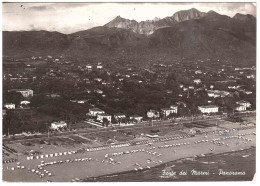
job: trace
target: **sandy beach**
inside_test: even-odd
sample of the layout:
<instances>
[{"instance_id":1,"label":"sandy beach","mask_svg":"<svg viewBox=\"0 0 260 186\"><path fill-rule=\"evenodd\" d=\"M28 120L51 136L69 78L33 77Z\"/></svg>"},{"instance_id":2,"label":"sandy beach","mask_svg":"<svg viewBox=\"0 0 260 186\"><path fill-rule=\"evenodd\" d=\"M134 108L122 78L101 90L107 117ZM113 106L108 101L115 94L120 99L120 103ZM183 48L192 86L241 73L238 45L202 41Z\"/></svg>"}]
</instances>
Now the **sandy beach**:
<instances>
[{"instance_id":1,"label":"sandy beach","mask_svg":"<svg viewBox=\"0 0 260 186\"><path fill-rule=\"evenodd\" d=\"M209 153L216 154L247 149L256 145L255 127L246 127L234 130L235 129L229 129L229 132L224 134L223 131L229 128L233 128L229 125L228 127L223 124L222 127L223 132L215 131L215 130L202 135L197 135L193 137L175 140L167 139L157 142L150 140L150 145L143 144L117 148L112 148L96 151L51 157L40 159L27 160L25 155L18 156L18 160L25 169L18 169L16 163L3 164L3 181L21 181L34 182L38 181L67 182L81 180L88 178L128 171L148 169L164 163L183 158L199 156L204 156ZM39 166L43 160L45 164L56 161L54 164L43 166L40 170L39 167ZM37 170L45 175L41 178L35 173ZM46 175L47 170L52 175L50 176ZM11 166L15 168L15 170L10 170ZM35 172L32 172L33 168Z\"/></svg>"}]
</instances>

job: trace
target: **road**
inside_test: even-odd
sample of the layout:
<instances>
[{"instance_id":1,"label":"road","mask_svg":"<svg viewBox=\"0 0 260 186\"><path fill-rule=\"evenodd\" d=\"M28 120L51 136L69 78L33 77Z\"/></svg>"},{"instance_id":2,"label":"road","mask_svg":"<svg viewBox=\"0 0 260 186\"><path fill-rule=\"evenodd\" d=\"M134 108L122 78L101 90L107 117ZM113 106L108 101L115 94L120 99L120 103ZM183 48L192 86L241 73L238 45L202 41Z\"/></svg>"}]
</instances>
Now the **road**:
<instances>
[{"instance_id":1,"label":"road","mask_svg":"<svg viewBox=\"0 0 260 186\"><path fill-rule=\"evenodd\" d=\"M32 136L30 137L19 136L15 136L15 138L9 138L7 137L3 138L3 142L15 141L16 142L27 142L32 141L36 139L42 140L47 139L52 137L56 137L69 135L76 134L84 134L92 132L97 132L110 131L115 129L115 127L97 128L95 129L89 128L85 125L76 126L78 125L75 126L71 126L71 128L75 130L73 131L59 132L53 133L49 133L49 138L47 133L39 135L37 135L37 137ZM197 118L182 118L181 120L177 120L171 121L173 120L159 121L153 121L152 127L150 122L144 122L129 126L117 126L116 129L137 129L144 128L159 127L175 125L176 122L178 125L187 124L194 122L201 122L216 121L216 122L221 119L225 119L227 117L225 116L215 115L217 116L209 116L206 118L204 117L203 119ZM243 114L235 115L235 117L251 116L255 116L255 113L249 113L245 114L241 113Z\"/></svg>"}]
</instances>

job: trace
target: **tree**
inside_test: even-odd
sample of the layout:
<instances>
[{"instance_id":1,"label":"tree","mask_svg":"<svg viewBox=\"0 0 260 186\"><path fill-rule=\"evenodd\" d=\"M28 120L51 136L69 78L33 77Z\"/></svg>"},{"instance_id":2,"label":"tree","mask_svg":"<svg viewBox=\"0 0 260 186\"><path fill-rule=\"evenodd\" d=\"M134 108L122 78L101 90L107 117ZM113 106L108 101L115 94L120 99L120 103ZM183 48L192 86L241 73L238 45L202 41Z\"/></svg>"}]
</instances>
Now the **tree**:
<instances>
[{"instance_id":1,"label":"tree","mask_svg":"<svg viewBox=\"0 0 260 186\"><path fill-rule=\"evenodd\" d=\"M4 95L3 96L3 101L6 103L13 103L17 105L17 104L21 104L19 103L24 99L21 93L17 92L10 92Z\"/></svg>"},{"instance_id":2,"label":"tree","mask_svg":"<svg viewBox=\"0 0 260 186\"><path fill-rule=\"evenodd\" d=\"M109 122L107 118L103 118L103 120L102 125L107 127L109 124Z\"/></svg>"}]
</instances>

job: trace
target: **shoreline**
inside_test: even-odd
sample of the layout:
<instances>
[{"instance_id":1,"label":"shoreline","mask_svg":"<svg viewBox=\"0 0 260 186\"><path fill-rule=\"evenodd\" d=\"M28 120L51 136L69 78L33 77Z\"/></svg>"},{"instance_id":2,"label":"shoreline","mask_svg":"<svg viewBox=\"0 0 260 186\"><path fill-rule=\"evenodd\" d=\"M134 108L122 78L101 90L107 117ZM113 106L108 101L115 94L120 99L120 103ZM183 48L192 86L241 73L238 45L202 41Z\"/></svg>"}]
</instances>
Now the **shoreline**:
<instances>
[{"instance_id":1,"label":"shoreline","mask_svg":"<svg viewBox=\"0 0 260 186\"><path fill-rule=\"evenodd\" d=\"M81 182L111 182L109 181L104 181L106 180L99 181L98 179L108 178L113 177L118 177L118 176L130 173L143 173L146 171L147 171L161 167L166 167L167 165L178 161L185 160L193 158L206 158L215 157L227 154L231 154L241 152L245 152L250 150L254 150L257 148L253 146L250 146L252 147L246 149L234 151L219 153L215 154L213 153L203 154L206 156L201 156L197 155L192 157L188 157L182 158L167 162L154 166L149 169L147 168L143 170L135 171L134 170L126 171L115 173L105 175L94 177L85 178L80 181ZM152 181L155 182L161 182L161 180L157 180L159 181ZM131 182L140 182L138 181L134 181L134 180ZM167 181L169 180L164 180ZM128 182L127 180L126 182Z\"/></svg>"},{"instance_id":2,"label":"shoreline","mask_svg":"<svg viewBox=\"0 0 260 186\"><path fill-rule=\"evenodd\" d=\"M156 167L164 167L168 164L177 162L178 167L174 168L174 171L181 167L187 170L191 170L193 165L200 167L202 171L208 169L206 163L201 164L196 162L198 159L203 158L215 157L225 154L246 151L256 147L254 129L250 128L242 131L232 130L230 134L230 138L213 133L206 136L201 135L193 137L195 139L187 138L174 140L155 142L151 147L146 144L142 144L135 146L124 147L111 149L107 149L102 151L93 151L81 154L74 154L70 156L62 156L50 158L47 162L56 161L62 161L65 163L52 165L52 166L46 168L55 176L45 177L42 181L59 182L72 182L76 181L83 182L92 182L104 179L117 181L117 178L108 178L111 177L116 177L119 175L124 175L125 179L129 181L138 180L141 178L149 180L159 176L157 181L161 180L161 170ZM26 182L36 181L40 181L34 174L35 179L29 178L32 173L27 171L19 170L15 170L11 175L16 175L15 182L22 180ZM115 153L127 152L136 150L140 152L142 148L147 150L140 153L132 153L122 156L118 156L110 160L115 162L113 167L111 163L102 161L107 154L111 155ZM27 162L25 158L21 162L25 167L36 168L39 166L40 160L35 159ZM96 161L92 161L84 163L74 162L68 168L65 161L81 158L93 158ZM13 182L10 174L12 170L4 170L5 172L6 180ZM249 160L250 166L253 166L252 162L256 160L250 158L241 159L241 167L244 167L243 162ZM216 164L211 165L213 173L217 174L216 170L217 170ZM248 168L247 170L251 180L252 171ZM222 165L222 162L219 162L217 158L215 158L214 162L218 162ZM177 161L182 161L186 162L182 165ZM233 126L227 125L230 130ZM228 159L224 156L219 159ZM152 152L159 154L157 157ZM138 177L133 173L138 173L139 177ZM213 179L219 179L212 175ZM154 174L153 178L149 173ZM189 159L194 161L184 161ZM149 172L148 174L142 172ZM68 175L65 177L61 175ZM232 159L227 161L233 161Z\"/></svg>"}]
</instances>

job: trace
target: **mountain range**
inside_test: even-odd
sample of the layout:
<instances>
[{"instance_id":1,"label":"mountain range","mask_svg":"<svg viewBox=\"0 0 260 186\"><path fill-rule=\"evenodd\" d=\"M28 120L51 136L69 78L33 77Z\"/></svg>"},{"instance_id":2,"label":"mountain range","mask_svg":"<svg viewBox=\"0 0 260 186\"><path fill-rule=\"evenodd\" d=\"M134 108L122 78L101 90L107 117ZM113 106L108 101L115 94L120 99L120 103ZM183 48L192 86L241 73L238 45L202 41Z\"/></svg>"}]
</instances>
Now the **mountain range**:
<instances>
[{"instance_id":1,"label":"mountain range","mask_svg":"<svg viewBox=\"0 0 260 186\"><path fill-rule=\"evenodd\" d=\"M174 13L172 16L163 18L163 19L156 18L155 20L150 20L139 22L138 22L134 20L125 19L119 16L118 16L114 19L108 23L103 26L110 28L115 27L120 28L129 29L136 33L147 35L151 35L156 30L160 28L166 27L170 27L181 22L194 19L198 19L204 16L206 14L203 12L201 12L196 9L193 8L189 10L185 10Z\"/></svg>"},{"instance_id":2,"label":"mountain range","mask_svg":"<svg viewBox=\"0 0 260 186\"><path fill-rule=\"evenodd\" d=\"M166 52L183 57L209 57L228 57L242 59L255 58L256 54L256 18L251 15L236 14L234 17L225 16L213 11L206 12L201 12L194 8L177 12L171 16L161 19L149 20L140 22L123 18L119 16L103 26L96 27L71 34L63 34L58 32L38 31L17 31L13 32L3 31L3 56L26 56L50 54L54 55L87 56L93 56L98 57L118 55L123 51L125 55L135 54L150 55L151 51L157 54Z\"/></svg>"}]
</instances>

